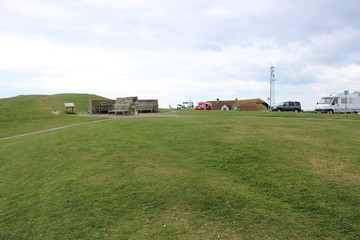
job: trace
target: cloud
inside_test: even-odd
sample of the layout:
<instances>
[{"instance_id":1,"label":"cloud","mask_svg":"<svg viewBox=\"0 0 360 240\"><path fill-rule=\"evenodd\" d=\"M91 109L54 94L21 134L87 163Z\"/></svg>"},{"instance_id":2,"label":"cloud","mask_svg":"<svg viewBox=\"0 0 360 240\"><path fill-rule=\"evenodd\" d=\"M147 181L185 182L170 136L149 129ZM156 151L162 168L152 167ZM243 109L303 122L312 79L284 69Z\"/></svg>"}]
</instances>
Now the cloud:
<instances>
[{"instance_id":1,"label":"cloud","mask_svg":"<svg viewBox=\"0 0 360 240\"><path fill-rule=\"evenodd\" d=\"M283 48L274 44L270 47L262 48L258 46L244 47L237 46L225 48L221 51L210 51L206 50L194 52L166 51L158 51L150 49L146 51L138 51L122 49L111 49L89 46L64 46L21 38L10 37L1 39L0 48L9 58L0 60L0 68L15 71L29 72L33 71L37 74L29 79L18 78L11 86L14 88L23 84L35 88L40 92L72 91L79 92L93 92L114 97L121 95L142 95L153 98L159 95L164 96L164 103L177 101L174 97L187 99L208 100L219 98L250 98L259 97L267 100L269 89L269 77L266 62L270 61L272 56L276 56L280 62L287 62L288 65L280 66L276 72L276 86L278 94L283 92L302 93L307 92L309 88L320 92L330 86L334 88L350 85L355 88L357 83L358 65L351 65L344 67L333 67L326 65L311 65L301 66L299 70L290 68L294 65L300 65L299 61L307 58L298 56L307 52L308 46L296 45L296 54L289 53L290 46ZM302 79L311 79L308 81L302 82ZM284 80L284 75L291 78Z\"/></svg>"},{"instance_id":2,"label":"cloud","mask_svg":"<svg viewBox=\"0 0 360 240\"><path fill-rule=\"evenodd\" d=\"M359 90L358 77L360 61L360 48L358 44L360 33L358 13L360 6L356 1L302 1L278 0L268 1L256 0L251 2L231 0L217 1L170 1L156 0L152 1L138 0L133 1L93 0L51 2L43 0L23 1L0 1L0 72L1 96L19 94L73 92L88 92L110 97L137 95L142 98L159 98L161 106L173 105L184 100L200 100L244 98L261 98L265 101L269 94L269 66L275 65L276 99L288 100L293 97L310 107L323 92L351 89Z\"/></svg>"},{"instance_id":3,"label":"cloud","mask_svg":"<svg viewBox=\"0 0 360 240\"><path fill-rule=\"evenodd\" d=\"M315 75L317 79L325 82L330 83L331 88L337 88L344 87L347 89L357 90L355 88L359 87L360 65L350 64L350 65L339 67L319 66L315 67L316 75Z\"/></svg>"},{"instance_id":4,"label":"cloud","mask_svg":"<svg viewBox=\"0 0 360 240\"><path fill-rule=\"evenodd\" d=\"M66 14L62 6L58 4L50 3L43 1L33 1L29 2L29 1L14 0L12 1L5 1L0 4L8 11L13 11L19 14L21 14L22 18L27 17L32 17L38 19L44 19L44 18L53 20L60 19Z\"/></svg>"}]
</instances>

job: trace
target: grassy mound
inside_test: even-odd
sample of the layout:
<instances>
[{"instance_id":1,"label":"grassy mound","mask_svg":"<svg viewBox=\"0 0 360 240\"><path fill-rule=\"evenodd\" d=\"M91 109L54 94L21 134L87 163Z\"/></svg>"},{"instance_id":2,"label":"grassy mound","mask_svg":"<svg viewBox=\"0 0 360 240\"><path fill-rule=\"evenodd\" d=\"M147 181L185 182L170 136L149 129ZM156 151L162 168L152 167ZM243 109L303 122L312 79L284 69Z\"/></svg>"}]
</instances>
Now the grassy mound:
<instances>
[{"instance_id":1,"label":"grassy mound","mask_svg":"<svg viewBox=\"0 0 360 240\"><path fill-rule=\"evenodd\" d=\"M10 98L0 99L0 123L2 127L2 131L0 133L0 137L4 137L19 134L60 126L68 124L92 120L95 119L68 116L64 114L65 110L64 106L64 102L75 102L75 111L76 113L88 111L89 100L94 99L107 99L96 95L86 94L58 94L56 95L22 95ZM57 111L61 114L56 115L51 112Z\"/></svg>"},{"instance_id":2,"label":"grassy mound","mask_svg":"<svg viewBox=\"0 0 360 240\"><path fill-rule=\"evenodd\" d=\"M0 239L360 239L360 202L359 121L323 121L303 119L265 118L240 118L224 116L210 117L158 118L121 119L85 125L13 139L3 140L0 146Z\"/></svg>"}]
</instances>

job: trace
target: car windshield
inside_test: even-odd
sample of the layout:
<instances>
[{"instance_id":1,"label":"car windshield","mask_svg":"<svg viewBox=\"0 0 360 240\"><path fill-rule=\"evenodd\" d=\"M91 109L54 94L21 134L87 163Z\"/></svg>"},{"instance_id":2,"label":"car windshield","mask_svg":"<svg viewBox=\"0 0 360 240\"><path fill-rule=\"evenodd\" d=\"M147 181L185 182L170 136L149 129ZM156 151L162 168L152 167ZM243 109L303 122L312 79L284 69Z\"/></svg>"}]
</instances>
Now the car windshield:
<instances>
[{"instance_id":1,"label":"car windshield","mask_svg":"<svg viewBox=\"0 0 360 240\"><path fill-rule=\"evenodd\" d=\"M278 106L284 106L285 102L281 102L276 105Z\"/></svg>"},{"instance_id":2,"label":"car windshield","mask_svg":"<svg viewBox=\"0 0 360 240\"><path fill-rule=\"evenodd\" d=\"M320 104L330 104L332 102L333 98L322 98L319 103Z\"/></svg>"}]
</instances>

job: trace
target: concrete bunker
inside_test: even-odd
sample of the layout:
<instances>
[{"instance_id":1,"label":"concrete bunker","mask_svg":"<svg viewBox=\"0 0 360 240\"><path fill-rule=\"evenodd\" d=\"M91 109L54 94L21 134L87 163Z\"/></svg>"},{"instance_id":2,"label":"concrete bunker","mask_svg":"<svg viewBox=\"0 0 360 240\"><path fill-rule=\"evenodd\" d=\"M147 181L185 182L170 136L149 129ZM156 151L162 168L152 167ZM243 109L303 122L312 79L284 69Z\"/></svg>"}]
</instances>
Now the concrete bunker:
<instances>
[{"instance_id":1,"label":"concrete bunker","mask_svg":"<svg viewBox=\"0 0 360 240\"><path fill-rule=\"evenodd\" d=\"M116 100L89 100L89 113L94 114L114 114L133 115L141 113L151 113L159 111L158 100L156 99L138 99L138 97L123 97L119 98L116 98Z\"/></svg>"}]
</instances>

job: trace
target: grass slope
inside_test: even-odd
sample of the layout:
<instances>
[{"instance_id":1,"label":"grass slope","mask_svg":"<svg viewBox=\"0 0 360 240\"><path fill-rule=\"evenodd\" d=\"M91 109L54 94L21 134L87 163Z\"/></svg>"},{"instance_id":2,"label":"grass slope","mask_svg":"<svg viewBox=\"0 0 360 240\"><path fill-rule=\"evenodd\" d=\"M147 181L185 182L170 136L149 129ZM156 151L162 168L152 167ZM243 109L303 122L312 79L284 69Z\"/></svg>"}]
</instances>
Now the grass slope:
<instances>
[{"instance_id":1,"label":"grass slope","mask_svg":"<svg viewBox=\"0 0 360 240\"><path fill-rule=\"evenodd\" d=\"M233 118L218 116L212 118L208 117L123 119L73 127L15 139L4 140L0 146L0 239L360 239L360 175L359 171L360 121L324 121L300 119L254 118Z\"/></svg>"},{"instance_id":2,"label":"grass slope","mask_svg":"<svg viewBox=\"0 0 360 240\"><path fill-rule=\"evenodd\" d=\"M4 137L51 128L73 123L95 120L83 117L64 115L64 102L74 102L76 107L75 112L88 112L88 103L90 99L106 99L97 95L85 94L58 94L56 95L23 95L11 98L0 99L0 124L1 126L0 137ZM55 115L50 113L55 110L60 111L61 115Z\"/></svg>"}]
</instances>

